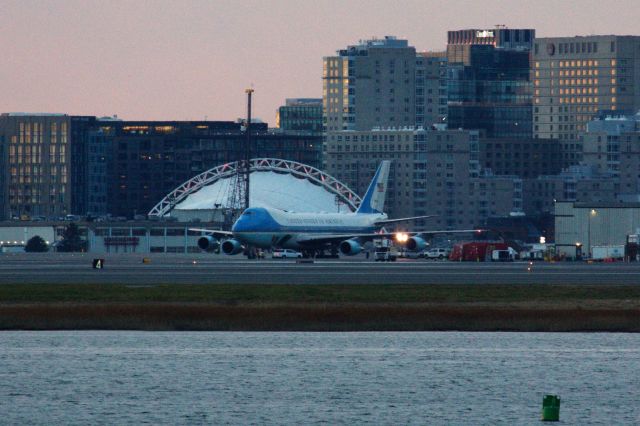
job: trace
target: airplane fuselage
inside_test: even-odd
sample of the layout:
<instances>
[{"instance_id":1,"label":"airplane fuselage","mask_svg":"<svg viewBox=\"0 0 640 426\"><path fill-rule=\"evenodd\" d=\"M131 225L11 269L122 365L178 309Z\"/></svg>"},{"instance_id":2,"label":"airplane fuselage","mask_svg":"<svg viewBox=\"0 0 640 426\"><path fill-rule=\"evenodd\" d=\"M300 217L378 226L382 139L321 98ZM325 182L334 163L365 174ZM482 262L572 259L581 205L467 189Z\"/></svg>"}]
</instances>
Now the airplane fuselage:
<instances>
[{"instance_id":1,"label":"airplane fuselage","mask_svg":"<svg viewBox=\"0 0 640 426\"><path fill-rule=\"evenodd\" d=\"M376 222L387 219L387 214L327 213L296 213L267 208L248 208L241 216L232 227L233 237L242 243L256 247L265 248L279 247L299 250L306 248L321 248L308 244L302 245L298 242L313 237L320 237L324 235L345 234L369 234L378 230Z\"/></svg>"}]
</instances>

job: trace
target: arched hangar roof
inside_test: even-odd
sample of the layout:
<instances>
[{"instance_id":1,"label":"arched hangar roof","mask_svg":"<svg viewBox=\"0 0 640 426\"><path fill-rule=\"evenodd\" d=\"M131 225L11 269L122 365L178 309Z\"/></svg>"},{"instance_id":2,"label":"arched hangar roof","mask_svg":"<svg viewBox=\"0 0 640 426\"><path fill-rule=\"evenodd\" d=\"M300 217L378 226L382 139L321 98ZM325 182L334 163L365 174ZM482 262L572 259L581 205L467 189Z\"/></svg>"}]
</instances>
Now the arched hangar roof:
<instances>
[{"instance_id":1,"label":"arched hangar roof","mask_svg":"<svg viewBox=\"0 0 640 426\"><path fill-rule=\"evenodd\" d=\"M337 211L340 203L341 210L356 210L361 198L345 185L329 175L313 167L292 161L267 158L251 159L250 198L250 206L274 207L284 210L304 212ZM235 181L238 163L234 162L221 165L200 174L185 182L168 194L149 212L150 216L168 216L172 210L222 209L230 207L231 186Z\"/></svg>"}]
</instances>

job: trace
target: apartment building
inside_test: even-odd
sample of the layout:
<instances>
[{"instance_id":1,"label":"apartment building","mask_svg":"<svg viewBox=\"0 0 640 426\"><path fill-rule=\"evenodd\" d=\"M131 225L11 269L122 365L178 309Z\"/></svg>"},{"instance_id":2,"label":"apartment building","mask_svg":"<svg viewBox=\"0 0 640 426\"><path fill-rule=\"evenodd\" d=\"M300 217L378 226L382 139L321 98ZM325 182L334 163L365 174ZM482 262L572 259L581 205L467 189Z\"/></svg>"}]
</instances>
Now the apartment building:
<instances>
[{"instance_id":1,"label":"apartment building","mask_svg":"<svg viewBox=\"0 0 640 426\"><path fill-rule=\"evenodd\" d=\"M415 87L416 53L415 48L408 45L407 40L402 40L392 36L387 36L381 39L364 40L359 43L337 51L337 56L323 57L323 113L324 127L326 131L354 130L369 130L374 127L387 126L401 127L415 125Z\"/></svg>"},{"instance_id":2,"label":"apartment building","mask_svg":"<svg viewBox=\"0 0 640 426\"><path fill-rule=\"evenodd\" d=\"M349 131L327 132L324 155L326 171L348 185L358 193L363 194L380 161L392 160L385 210L393 217L435 214L434 218L421 221L415 225L430 229L451 229L475 226L487 217L505 215L522 209L522 180L515 176L494 176L481 170L479 162L479 136L478 131L417 129L407 128L381 128L368 131Z\"/></svg>"}]
</instances>

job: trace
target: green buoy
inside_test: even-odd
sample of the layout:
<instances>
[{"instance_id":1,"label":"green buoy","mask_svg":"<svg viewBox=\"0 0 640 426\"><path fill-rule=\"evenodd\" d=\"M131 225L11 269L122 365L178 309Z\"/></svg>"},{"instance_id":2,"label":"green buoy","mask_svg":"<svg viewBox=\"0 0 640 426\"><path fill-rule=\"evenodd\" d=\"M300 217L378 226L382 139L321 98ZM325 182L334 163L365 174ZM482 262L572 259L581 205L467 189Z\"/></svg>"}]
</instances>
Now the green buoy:
<instances>
[{"instance_id":1,"label":"green buoy","mask_svg":"<svg viewBox=\"0 0 640 426\"><path fill-rule=\"evenodd\" d=\"M543 397L542 416L542 421L559 421L560 399L557 395L546 395Z\"/></svg>"}]
</instances>

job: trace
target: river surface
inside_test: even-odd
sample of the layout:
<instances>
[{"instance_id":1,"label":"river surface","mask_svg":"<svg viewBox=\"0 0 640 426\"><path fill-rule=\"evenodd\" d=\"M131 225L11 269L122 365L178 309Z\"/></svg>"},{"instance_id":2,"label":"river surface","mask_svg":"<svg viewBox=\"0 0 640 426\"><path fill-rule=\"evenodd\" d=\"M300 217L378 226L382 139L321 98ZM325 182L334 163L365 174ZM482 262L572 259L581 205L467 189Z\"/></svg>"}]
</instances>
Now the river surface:
<instances>
[{"instance_id":1,"label":"river surface","mask_svg":"<svg viewBox=\"0 0 640 426\"><path fill-rule=\"evenodd\" d=\"M640 424L640 334L562 333L378 333L125 332L68 332L0 332L0 424L294 424L298 425L335 424L533 425L539 422L543 394L558 394L561 398L561 424Z\"/></svg>"}]
</instances>

